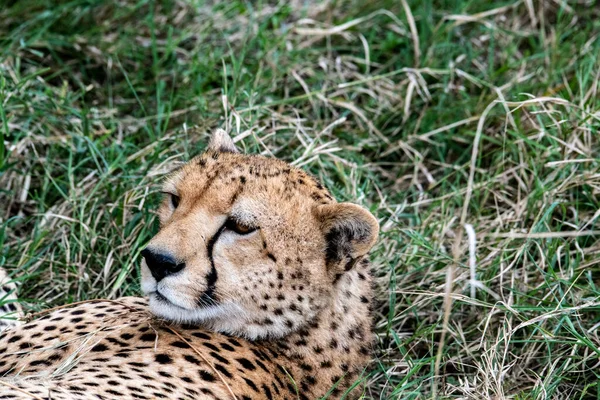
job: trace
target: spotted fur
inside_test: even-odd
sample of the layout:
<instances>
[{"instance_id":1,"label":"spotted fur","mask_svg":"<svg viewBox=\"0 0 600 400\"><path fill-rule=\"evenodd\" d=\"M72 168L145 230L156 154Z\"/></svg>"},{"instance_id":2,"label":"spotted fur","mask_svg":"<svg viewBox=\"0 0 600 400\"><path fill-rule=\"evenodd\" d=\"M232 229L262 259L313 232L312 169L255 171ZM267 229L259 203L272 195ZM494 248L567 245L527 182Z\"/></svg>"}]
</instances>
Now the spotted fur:
<instances>
[{"instance_id":1,"label":"spotted fur","mask_svg":"<svg viewBox=\"0 0 600 400\"><path fill-rule=\"evenodd\" d=\"M142 261L142 289L147 297L90 302L53 311L38 319L5 332L0 338L0 398L103 399L119 398L134 399L304 399L354 397L360 394L360 385L355 385L369 360L372 340L370 308L371 288L367 255L378 234L377 221L365 210L353 204L336 202L322 185L310 175L279 160L240 154L224 131L214 133L207 151L171 175L164 184L165 199L159 210L161 229L148 245L146 254L160 254L159 261L172 260L172 269L159 274L151 262Z\"/></svg>"},{"instance_id":2,"label":"spotted fur","mask_svg":"<svg viewBox=\"0 0 600 400\"><path fill-rule=\"evenodd\" d=\"M15 326L19 323L17 319L21 313L21 307L17 301L17 286L6 273L4 269L0 268L0 332L8 328Z\"/></svg>"}]
</instances>

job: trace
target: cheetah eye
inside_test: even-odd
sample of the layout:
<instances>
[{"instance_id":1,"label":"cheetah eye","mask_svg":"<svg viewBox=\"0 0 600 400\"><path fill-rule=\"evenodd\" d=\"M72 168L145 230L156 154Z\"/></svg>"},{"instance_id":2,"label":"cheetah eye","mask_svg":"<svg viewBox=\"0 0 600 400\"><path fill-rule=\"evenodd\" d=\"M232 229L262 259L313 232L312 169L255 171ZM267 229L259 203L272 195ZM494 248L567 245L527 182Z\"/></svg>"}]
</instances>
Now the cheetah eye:
<instances>
[{"instance_id":1,"label":"cheetah eye","mask_svg":"<svg viewBox=\"0 0 600 400\"><path fill-rule=\"evenodd\" d=\"M180 197L172 194L170 196L172 206L176 209L178 206L180 202Z\"/></svg>"},{"instance_id":2,"label":"cheetah eye","mask_svg":"<svg viewBox=\"0 0 600 400\"><path fill-rule=\"evenodd\" d=\"M169 196L172 207L175 209L177 208L180 202L180 200L179 196L169 192L161 192L164 194Z\"/></svg>"},{"instance_id":3,"label":"cheetah eye","mask_svg":"<svg viewBox=\"0 0 600 400\"><path fill-rule=\"evenodd\" d=\"M258 228L244 224L232 218L229 218L225 224L225 228L236 233L240 235L246 235L251 233L257 230Z\"/></svg>"}]
</instances>

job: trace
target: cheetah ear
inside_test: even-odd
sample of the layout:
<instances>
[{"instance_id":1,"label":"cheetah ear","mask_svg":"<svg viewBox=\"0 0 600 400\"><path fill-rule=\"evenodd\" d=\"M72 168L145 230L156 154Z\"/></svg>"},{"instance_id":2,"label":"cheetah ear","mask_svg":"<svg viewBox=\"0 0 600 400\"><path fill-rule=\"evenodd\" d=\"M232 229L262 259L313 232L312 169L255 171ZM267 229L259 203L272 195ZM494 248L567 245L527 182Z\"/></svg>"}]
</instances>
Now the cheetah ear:
<instances>
[{"instance_id":1,"label":"cheetah ear","mask_svg":"<svg viewBox=\"0 0 600 400\"><path fill-rule=\"evenodd\" d=\"M222 152L237 153L239 152L229 134L224 130L219 128L215 130L212 134L208 145L207 150L211 150L217 152Z\"/></svg>"},{"instance_id":2,"label":"cheetah ear","mask_svg":"<svg viewBox=\"0 0 600 400\"><path fill-rule=\"evenodd\" d=\"M328 270L335 276L349 270L370 250L377 240L379 229L378 222L370 212L360 206L350 203L335 203L317 206L315 212L326 241L325 257Z\"/></svg>"}]
</instances>

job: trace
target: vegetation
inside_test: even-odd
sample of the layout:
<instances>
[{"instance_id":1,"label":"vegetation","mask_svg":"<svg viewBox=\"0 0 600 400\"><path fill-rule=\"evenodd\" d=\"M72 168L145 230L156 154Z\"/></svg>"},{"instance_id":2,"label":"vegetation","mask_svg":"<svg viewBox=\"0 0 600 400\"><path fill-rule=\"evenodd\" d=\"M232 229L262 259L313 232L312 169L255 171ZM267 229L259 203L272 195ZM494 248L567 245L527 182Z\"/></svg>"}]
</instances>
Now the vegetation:
<instances>
[{"instance_id":1,"label":"vegetation","mask_svg":"<svg viewBox=\"0 0 600 400\"><path fill-rule=\"evenodd\" d=\"M236 1L208 3L198 0L27 0L4 0L0 7L0 262L21 284L21 301L31 310L92 298L111 298L138 293L139 251L156 230L157 183L167 170L201 151L212 128L224 127L245 151L283 158L316 174L338 199L355 201L371 209L380 221L383 235L372 256L377 277L377 357L364 375L365 399L463 398L568 399L600 398L600 96L600 9L594 0L501 1L425 0L245 2Z\"/></svg>"}]
</instances>

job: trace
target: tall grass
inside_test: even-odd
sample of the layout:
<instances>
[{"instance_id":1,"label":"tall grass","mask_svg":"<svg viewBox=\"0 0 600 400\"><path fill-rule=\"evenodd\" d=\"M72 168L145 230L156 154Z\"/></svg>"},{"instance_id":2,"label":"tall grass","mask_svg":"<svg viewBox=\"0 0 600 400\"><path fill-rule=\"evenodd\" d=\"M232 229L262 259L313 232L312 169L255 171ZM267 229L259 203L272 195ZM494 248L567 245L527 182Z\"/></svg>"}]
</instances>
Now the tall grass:
<instances>
[{"instance_id":1,"label":"tall grass","mask_svg":"<svg viewBox=\"0 0 600 400\"><path fill-rule=\"evenodd\" d=\"M572 399L600 398L600 225L600 103L598 92L600 69L600 9L594 0L442 1L207 2L196 0L64 0L4 1L0 6L0 242L1 263L21 284L21 302L32 310L84 299L138 294L138 252L156 229L157 183L167 169L201 151L211 128L225 127L246 151L282 158L315 173L339 200L353 200L370 208L379 219L383 235L373 254L378 296L376 323L379 350L365 378L365 398Z\"/></svg>"}]
</instances>

